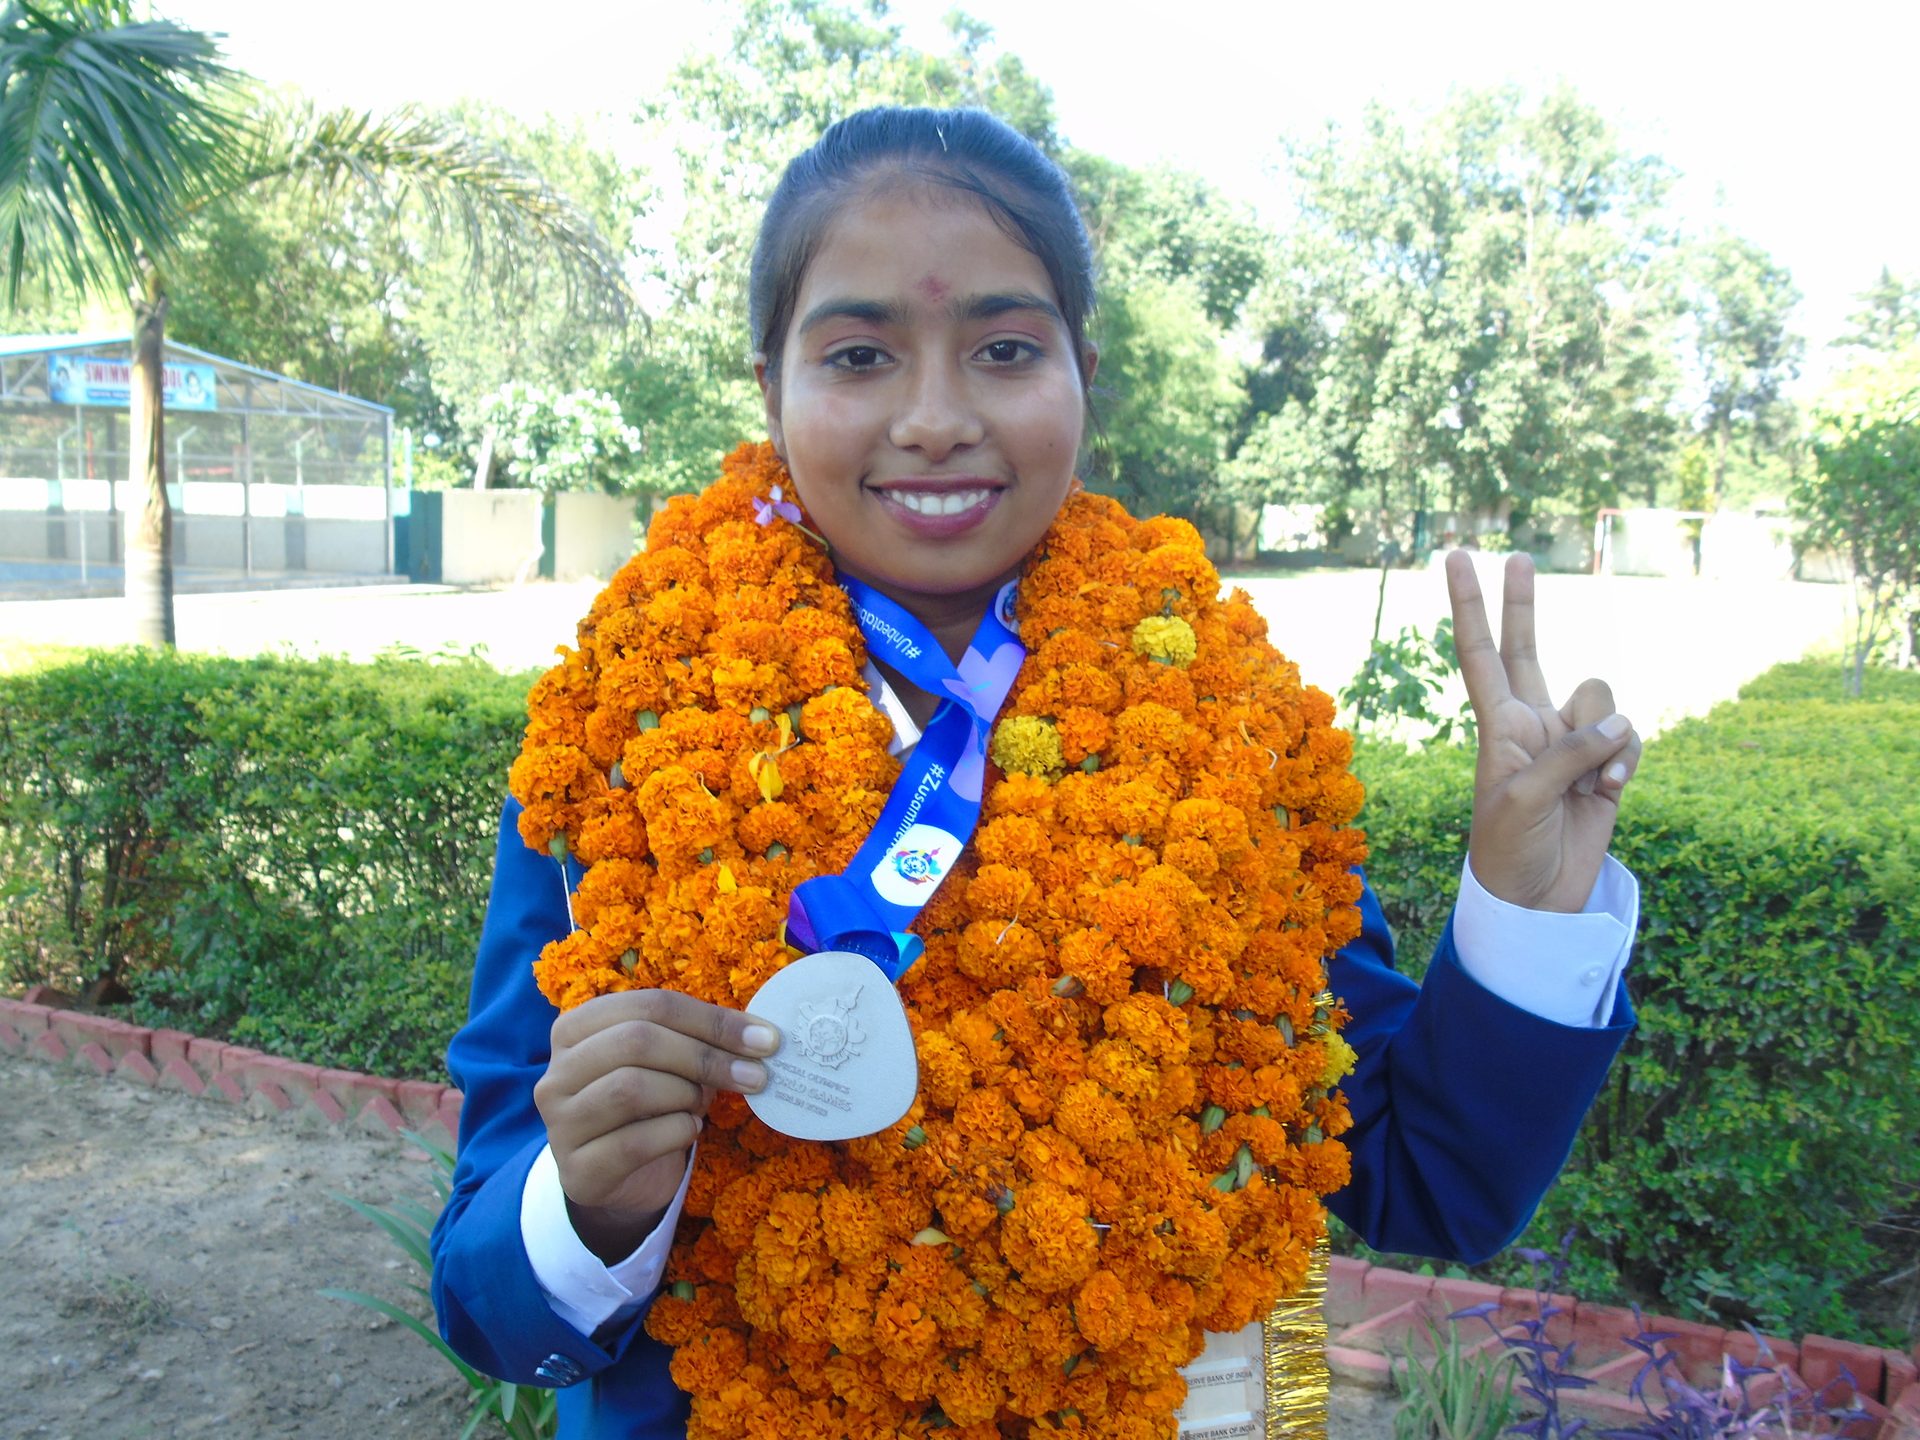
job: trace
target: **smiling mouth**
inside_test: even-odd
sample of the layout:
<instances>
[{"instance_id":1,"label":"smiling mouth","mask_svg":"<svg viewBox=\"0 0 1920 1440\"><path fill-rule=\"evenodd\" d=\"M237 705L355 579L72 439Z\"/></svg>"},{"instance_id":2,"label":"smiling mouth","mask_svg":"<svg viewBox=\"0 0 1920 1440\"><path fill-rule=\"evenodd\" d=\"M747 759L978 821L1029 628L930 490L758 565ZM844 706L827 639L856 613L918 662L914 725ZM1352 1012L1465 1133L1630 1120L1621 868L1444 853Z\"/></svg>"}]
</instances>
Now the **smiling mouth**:
<instances>
[{"instance_id":1,"label":"smiling mouth","mask_svg":"<svg viewBox=\"0 0 1920 1440\"><path fill-rule=\"evenodd\" d=\"M938 493L922 491L883 491L886 498L917 514L934 517L959 515L980 505L994 492L986 488L972 488Z\"/></svg>"}]
</instances>

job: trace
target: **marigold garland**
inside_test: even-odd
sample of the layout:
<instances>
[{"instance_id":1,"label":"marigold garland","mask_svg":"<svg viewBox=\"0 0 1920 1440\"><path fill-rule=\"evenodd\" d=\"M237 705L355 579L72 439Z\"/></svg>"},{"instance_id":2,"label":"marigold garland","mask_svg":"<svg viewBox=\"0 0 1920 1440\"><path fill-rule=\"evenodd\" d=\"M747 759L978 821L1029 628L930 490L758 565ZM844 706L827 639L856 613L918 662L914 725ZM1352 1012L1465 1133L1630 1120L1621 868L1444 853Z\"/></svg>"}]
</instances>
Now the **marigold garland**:
<instances>
[{"instance_id":1,"label":"marigold garland","mask_svg":"<svg viewBox=\"0 0 1920 1440\"><path fill-rule=\"evenodd\" d=\"M900 986L921 1054L920 1098L891 1131L838 1145L788 1140L723 1093L708 1121L663 1292L646 1321L693 1400L688 1436L989 1437L1092 1433L1124 1440L1170 1437L1204 1333L1240 1330L1300 1284L1325 1221L1319 1198L1347 1181L1346 1105L1334 1086L1352 1062L1324 984L1324 958L1358 933L1359 789L1330 703L1265 641L1266 626L1241 592L1224 598L1193 527L1176 519L1135 520L1111 499L1075 493L1032 556L1020 585L1019 626L1029 654L990 743L994 765L975 842L916 924L927 951ZM562 1009L607 992L658 985L738 1008L791 956L780 930L794 885L847 864L875 821L900 765L886 752L892 729L866 696L864 643L822 547L770 508L792 484L766 444L737 449L708 491L670 504L531 694L526 740L510 779L529 846L573 851L588 867L573 902L577 930L544 948L535 975Z\"/></svg>"}]
</instances>

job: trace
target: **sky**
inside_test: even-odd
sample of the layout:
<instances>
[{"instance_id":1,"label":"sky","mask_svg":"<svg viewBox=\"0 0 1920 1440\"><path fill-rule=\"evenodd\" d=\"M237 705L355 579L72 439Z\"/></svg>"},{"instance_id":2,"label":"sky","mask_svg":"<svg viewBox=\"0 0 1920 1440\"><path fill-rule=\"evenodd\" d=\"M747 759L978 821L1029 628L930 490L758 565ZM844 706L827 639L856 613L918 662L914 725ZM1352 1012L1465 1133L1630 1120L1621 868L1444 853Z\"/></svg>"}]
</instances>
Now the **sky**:
<instances>
[{"instance_id":1,"label":"sky","mask_svg":"<svg viewBox=\"0 0 1920 1440\"><path fill-rule=\"evenodd\" d=\"M1920 5L1836 0L1769 8L1692 0L1611 0L1607 5L1475 0L1300 5L1291 0L1105 0L1097 5L1049 0L963 0L962 9L993 26L998 43L1053 89L1059 130L1070 143L1136 166L1163 160L1198 172L1267 213L1279 213L1274 165L1282 135L1315 135L1329 122L1351 124L1372 99L1411 113L1437 108L1451 89L1517 83L1534 95L1565 82L1611 121L1631 148L1659 155L1680 171L1674 209L1696 231L1723 222L1785 263L1805 297L1796 320L1810 346L1804 390L1818 383L1834 359L1823 351L1884 264L1908 279L1920 277L1920 184L1915 183L1914 57L1920 54ZM627 116L686 52L724 45L729 26L726 0L572 0L545 13L497 0L335 0L323 7L230 0L162 0L156 8L189 25L225 33L229 58L267 81L295 84L323 101L377 107L481 97L519 114ZM891 12L913 42L939 48L950 0L896 0Z\"/></svg>"}]
</instances>

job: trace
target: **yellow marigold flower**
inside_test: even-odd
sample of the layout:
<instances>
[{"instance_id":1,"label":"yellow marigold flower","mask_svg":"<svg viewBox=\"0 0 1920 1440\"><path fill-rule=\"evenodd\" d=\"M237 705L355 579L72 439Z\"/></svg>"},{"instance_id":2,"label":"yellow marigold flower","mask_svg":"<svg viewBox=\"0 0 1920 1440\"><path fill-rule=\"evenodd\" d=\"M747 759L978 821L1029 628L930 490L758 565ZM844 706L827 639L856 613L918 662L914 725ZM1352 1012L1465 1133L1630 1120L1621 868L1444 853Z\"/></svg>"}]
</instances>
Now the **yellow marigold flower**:
<instances>
[{"instance_id":1,"label":"yellow marigold flower","mask_svg":"<svg viewBox=\"0 0 1920 1440\"><path fill-rule=\"evenodd\" d=\"M1356 1068L1357 1054L1344 1037L1336 1032L1328 1035L1325 1042L1327 1055L1326 1067L1321 1081L1326 1088L1331 1088Z\"/></svg>"},{"instance_id":2,"label":"yellow marigold flower","mask_svg":"<svg viewBox=\"0 0 1920 1440\"><path fill-rule=\"evenodd\" d=\"M1148 615L1135 625L1132 632L1132 646L1136 653L1183 668L1191 664L1198 654L1197 636L1188 621L1177 616Z\"/></svg>"},{"instance_id":3,"label":"yellow marigold flower","mask_svg":"<svg viewBox=\"0 0 1920 1440\"><path fill-rule=\"evenodd\" d=\"M1015 715L1002 720L995 728L990 749L991 758L1004 772L1046 777L1056 775L1065 769L1065 761L1059 733L1050 721L1041 717Z\"/></svg>"}]
</instances>

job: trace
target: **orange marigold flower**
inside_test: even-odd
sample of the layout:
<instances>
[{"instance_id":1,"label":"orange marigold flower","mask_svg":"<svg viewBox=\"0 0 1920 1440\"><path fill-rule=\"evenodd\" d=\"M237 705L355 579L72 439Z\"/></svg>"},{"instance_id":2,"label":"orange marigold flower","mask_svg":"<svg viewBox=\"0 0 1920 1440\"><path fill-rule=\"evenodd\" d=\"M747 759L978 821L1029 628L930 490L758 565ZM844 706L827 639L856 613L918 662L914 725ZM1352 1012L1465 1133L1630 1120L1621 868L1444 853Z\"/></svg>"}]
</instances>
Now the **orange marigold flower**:
<instances>
[{"instance_id":1,"label":"orange marigold flower","mask_svg":"<svg viewBox=\"0 0 1920 1440\"><path fill-rule=\"evenodd\" d=\"M1045 947L1040 935L1033 929L1012 921L1001 923L986 919L969 924L963 933L956 961L962 973L988 986L1003 986L1017 983L1021 977L1035 972L1045 963Z\"/></svg>"},{"instance_id":2,"label":"orange marigold flower","mask_svg":"<svg viewBox=\"0 0 1920 1440\"><path fill-rule=\"evenodd\" d=\"M1134 1142L1137 1131L1126 1107L1104 1092L1096 1082L1089 1080L1067 1086L1056 1107L1054 1125L1059 1132L1096 1158L1109 1149Z\"/></svg>"},{"instance_id":3,"label":"orange marigold flower","mask_svg":"<svg viewBox=\"0 0 1920 1440\"><path fill-rule=\"evenodd\" d=\"M1078 929L1067 934L1059 944L1057 962L1061 975L1077 982L1086 995L1096 1003L1111 1004L1131 993L1135 967L1128 950L1101 929Z\"/></svg>"},{"instance_id":4,"label":"orange marigold flower","mask_svg":"<svg viewBox=\"0 0 1920 1440\"><path fill-rule=\"evenodd\" d=\"M586 802L580 809L579 830L573 846L580 859L589 865L608 860L639 861L647 856L647 843L645 825L629 791L623 789L609 792Z\"/></svg>"},{"instance_id":5,"label":"orange marigold flower","mask_svg":"<svg viewBox=\"0 0 1920 1440\"><path fill-rule=\"evenodd\" d=\"M1035 1181L1020 1191L1001 1228L1001 1250L1006 1259L1020 1273L1024 1284L1043 1290L1069 1289L1088 1276L1098 1263L1098 1238L1090 1223L1084 1198L1046 1181Z\"/></svg>"},{"instance_id":6,"label":"orange marigold flower","mask_svg":"<svg viewBox=\"0 0 1920 1440\"><path fill-rule=\"evenodd\" d=\"M934 1395L948 1419L958 1425L983 1424L993 1419L1003 1400L1003 1387L994 1380L988 1368L975 1357L962 1354L944 1375L937 1376L934 1386Z\"/></svg>"}]
</instances>

